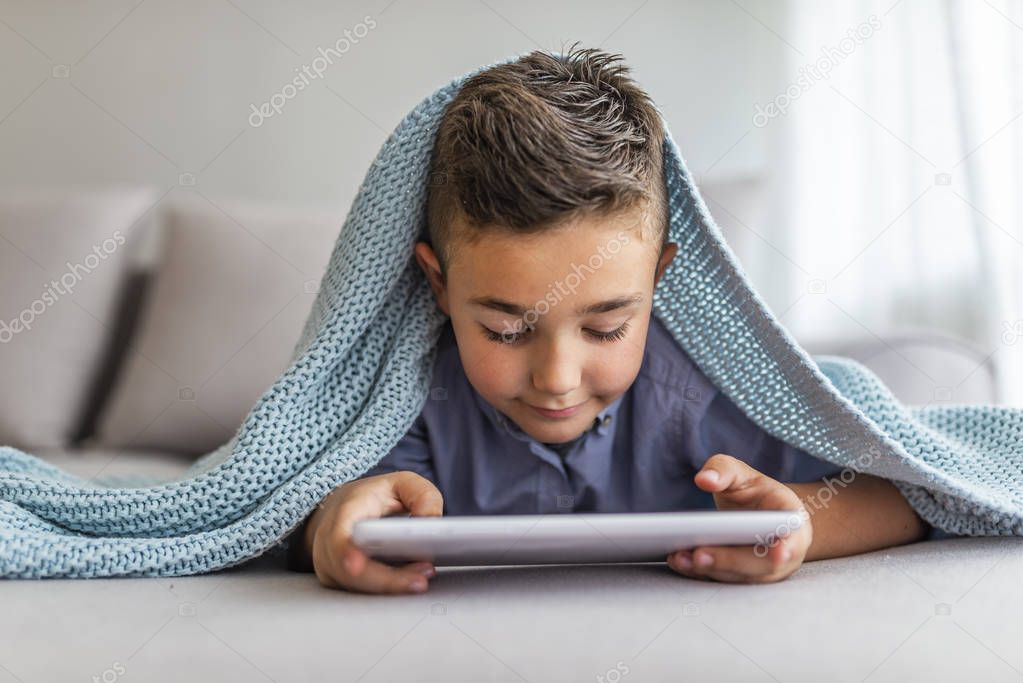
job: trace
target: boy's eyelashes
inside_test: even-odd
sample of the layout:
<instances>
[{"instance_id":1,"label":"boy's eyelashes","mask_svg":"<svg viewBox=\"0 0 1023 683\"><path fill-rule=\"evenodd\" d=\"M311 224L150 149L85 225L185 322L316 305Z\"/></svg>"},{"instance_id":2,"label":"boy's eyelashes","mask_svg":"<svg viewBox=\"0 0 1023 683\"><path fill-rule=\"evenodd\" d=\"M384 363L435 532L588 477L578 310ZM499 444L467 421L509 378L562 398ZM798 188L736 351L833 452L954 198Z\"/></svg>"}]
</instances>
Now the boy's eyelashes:
<instances>
[{"instance_id":1,"label":"boy's eyelashes","mask_svg":"<svg viewBox=\"0 0 1023 683\"><path fill-rule=\"evenodd\" d=\"M525 330L518 328L504 332L495 332L481 323L480 327L483 334L490 340L500 344L509 345L515 344L523 340L535 328L527 326ZM628 320L616 329L607 332L589 329L584 329L584 333L599 342L610 342L619 341L624 338L629 327Z\"/></svg>"}]
</instances>

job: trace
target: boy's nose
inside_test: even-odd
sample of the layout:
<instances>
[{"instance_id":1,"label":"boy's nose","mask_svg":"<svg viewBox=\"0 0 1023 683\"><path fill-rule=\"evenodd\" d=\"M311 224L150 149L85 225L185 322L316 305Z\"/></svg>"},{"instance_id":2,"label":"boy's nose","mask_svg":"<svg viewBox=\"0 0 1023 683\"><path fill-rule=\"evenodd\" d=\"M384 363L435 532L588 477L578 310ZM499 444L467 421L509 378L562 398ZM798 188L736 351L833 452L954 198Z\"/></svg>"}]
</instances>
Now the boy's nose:
<instances>
[{"instance_id":1,"label":"boy's nose","mask_svg":"<svg viewBox=\"0 0 1023 683\"><path fill-rule=\"evenodd\" d=\"M580 379L580 369L576 354L572 353L570 344L559 343L555 342L546 346L538 355L533 365L532 380L534 387L538 392L552 397L561 396L572 393L579 385Z\"/></svg>"}]
</instances>

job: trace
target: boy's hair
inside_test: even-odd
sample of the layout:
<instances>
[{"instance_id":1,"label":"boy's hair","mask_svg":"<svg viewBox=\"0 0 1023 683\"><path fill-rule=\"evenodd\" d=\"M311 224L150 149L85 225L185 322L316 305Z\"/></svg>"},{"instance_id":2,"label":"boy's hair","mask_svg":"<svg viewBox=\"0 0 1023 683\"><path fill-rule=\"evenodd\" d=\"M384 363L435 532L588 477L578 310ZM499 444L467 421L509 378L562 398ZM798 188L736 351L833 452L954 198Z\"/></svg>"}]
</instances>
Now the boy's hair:
<instances>
[{"instance_id":1,"label":"boy's hair","mask_svg":"<svg viewBox=\"0 0 1023 683\"><path fill-rule=\"evenodd\" d=\"M486 227L533 234L584 212L608 214L642 205L662 251L668 239L668 209L662 169L664 129L660 114L647 94L631 79L621 57L594 49L575 49L575 43L563 57L536 50L512 62L492 67L467 80L448 106L441 121L432 154L427 209L428 234L444 274L456 241L474 242Z\"/></svg>"}]
</instances>

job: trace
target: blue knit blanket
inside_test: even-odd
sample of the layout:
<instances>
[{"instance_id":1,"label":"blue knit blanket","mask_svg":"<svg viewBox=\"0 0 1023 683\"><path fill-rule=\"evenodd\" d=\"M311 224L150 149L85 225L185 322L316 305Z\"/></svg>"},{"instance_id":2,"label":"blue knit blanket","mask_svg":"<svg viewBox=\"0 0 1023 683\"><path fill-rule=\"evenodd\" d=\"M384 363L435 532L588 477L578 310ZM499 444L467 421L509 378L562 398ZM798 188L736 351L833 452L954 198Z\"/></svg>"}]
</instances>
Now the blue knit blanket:
<instances>
[{"instance_id":1,"label":"blue knit blanket","mask_svg":"<svg viewBox=\"0 0 1023 683\"><path fill-rule=\"evenodd\" d=\"M431 148L444 108L474 70L436 91L412 110L386 140L361 185L331 255L328 268L288 368L259 399L229 443L197 460L182 476L168 482L86 481L19 450L0 446L0 576L33 578L195 574L236 565L276 548L330 490L368 470L394 446L411 425L427 399L437 341L445 319L412 255L415 242L425 237L425 204ZM1023 535L1023 411L1006 407L961 405L905 406L872 373L856 362L839 356L809 356L777 320L752 287L712 219L669 132L665 139L664 170L670 202L670 236L680 250L655 290L655 314L705 374L757 424L775 436L830 462L892 480L923 519L945 531L966 535Z\"/></svg>"}]
</instances>

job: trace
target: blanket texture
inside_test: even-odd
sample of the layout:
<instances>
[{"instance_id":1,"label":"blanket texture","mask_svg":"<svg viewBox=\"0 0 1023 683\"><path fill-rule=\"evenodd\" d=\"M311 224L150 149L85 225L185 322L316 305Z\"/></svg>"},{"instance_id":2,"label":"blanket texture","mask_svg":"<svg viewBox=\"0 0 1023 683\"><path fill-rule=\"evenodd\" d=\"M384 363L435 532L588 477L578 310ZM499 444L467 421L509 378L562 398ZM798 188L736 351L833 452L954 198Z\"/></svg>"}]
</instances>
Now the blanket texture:
<instances>
[{"instance_id":1,"label":"blanket texture","mask_svg":"<svg viewBox=\"0 0 1023 683\"><path fill-rule=\"evenodd\" d=\"M360 187L332 251L329 265L289 366L256 403L230 442L198 459L183 475L171 481L84 480L14 448L0 447L0 576L33 578L196 574L236 565L275 548L333 488L360 475L382 458L408 430L427 398L438 336L446 319L412 255L415 242L426 237L424 211L432 145L443 111L464 80L484 67L446 84L415 107L387 138ZM670 202L670 236L680 250L655 290L654 312L702 371L757 424L773 435L832 463L892 480L923 519L945 531L966 535L1022 535L1023 523L1023 411L1006 407L966 405L903 406L873 373L854 361L834 355L809 356L772 314L754 290L709 213L669 132L665 138L664 171Z\"/></svg>"}]
</instances>

